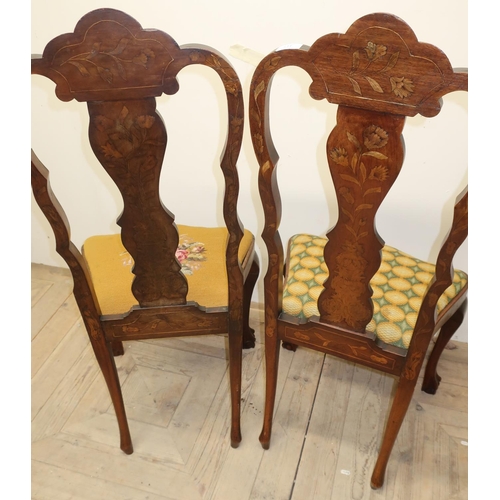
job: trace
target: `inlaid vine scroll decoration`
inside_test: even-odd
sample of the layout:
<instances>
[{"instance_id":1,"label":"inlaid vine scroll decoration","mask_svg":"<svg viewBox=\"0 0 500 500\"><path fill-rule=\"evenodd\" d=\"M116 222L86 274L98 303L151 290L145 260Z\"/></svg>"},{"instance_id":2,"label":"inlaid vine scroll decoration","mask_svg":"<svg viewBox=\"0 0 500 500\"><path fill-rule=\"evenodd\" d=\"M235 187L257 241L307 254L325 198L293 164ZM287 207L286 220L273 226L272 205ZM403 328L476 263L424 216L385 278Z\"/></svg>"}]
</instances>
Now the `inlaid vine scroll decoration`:
<instances>
[{"instance_id":1,"label":"inlaid vine scroll decoration","mask_svg":"<svg viewBox=\"0 0 500 500\"><path fill-rule=\"evenodd\" d=\"M205 64L213 69L218 72L222 80L225 90L230 94L236 97L238 94L240 89L236 82L234 78L234 71L229 66L226 61L212 54L206 59ZM190 58L194 61L196 60L196 57L192 54Z\"/></svg>"},{"instance_id":2,"label":"inlaid vine scroll decoration","mask_svg":"<svg viewBox=\"0 0 500 500\"><path fill-rule=\"evenodd\" d=\"M99 9L84 16L77 24L73 33L67 33L52 40L45 48L42 58L35 59L32 68L32 73L45 75L56 83L56 94L61 100L98 101L108 100L111 94L113 99L150 97L176 91L175 70L170 74L169 70L180 56L181 52L175 41L167 34L158 30L146 30L131 17L121 12L110 9Z\"/></svg>"},{"instance_id":3,"label":"inlaid vine scroll decoration","mask_svg":"<svg viewBox=\"0 0 500 500\"><path fill-rule=\"evenodd\" d=\"M106 141L100 148L105 157L114 161L108 165L112 168L118 165L128 170L130 163L133 159L140 158L147 154L148 148L152 146L157 147L162 147L161 142L152 137L149 133L155 122L156 118L155 116L147 114L136 116L129 115L129 109L124 105L117 119L113 120L103 115L97 115L94 120L95 127L107 137Z\"/></svg>"},{"instance_id":4,"label":"inlaid vine scroll decoration","mask_svg":"<svg viewBox=\"0 0 500 500\"><path fill-rule=\"evenodd\" d=\"M75 66L83 77L87 78L91 76L91 71L95 70L102 80L110 84L117 78L127 82L127 65L133 65L140 66L147 70L151 65L151 61L155 59L155 52L148 48L130 49L128 56L125 52L127 48L132 46L131 40L124 36L113 49L107 50L102 48L103 43L99 41L94 42L90 51L74 55L61 63L61 65L68 64Z\"/></svg>"},{"instance_id":5,"label":"inlaid vine scroll decoration","mask_svg":"<svg viewBox=\"0 0 500 500\"><path fill-rule=\"evenodd\" d=\"M364 359L374 366L380 367L383 366L391 369L394 365L394 360L382 353L375 351L373 347L367 343L346 343L341 341L336 337L331 336L328 332L323 333L323 330L307 332L302 331L289 327L285 329L285 337L291 341L298 340L307 345L321 347L327 352L346 355L345 358Z\"/></svg>"}]
</instances>

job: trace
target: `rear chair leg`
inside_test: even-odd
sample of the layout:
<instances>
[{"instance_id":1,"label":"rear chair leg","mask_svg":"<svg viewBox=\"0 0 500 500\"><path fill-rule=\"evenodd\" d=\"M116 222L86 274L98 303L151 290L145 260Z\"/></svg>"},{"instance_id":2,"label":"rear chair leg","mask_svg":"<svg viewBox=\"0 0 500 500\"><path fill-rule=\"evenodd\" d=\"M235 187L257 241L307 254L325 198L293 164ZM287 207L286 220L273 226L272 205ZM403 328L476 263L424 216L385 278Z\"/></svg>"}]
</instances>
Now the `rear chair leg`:
<instances>
[{"instance_id":1,"label":"rear chair leg","mask_svg":"<svg viewBox=\"0 0 500 500\"><path fill-rule=\"evenodd\" d=\"M229 334L229 370L230 384L231 406L231 445L234 449L238 447L242 439L241 434L240 422L241 414L241 385L242 363L242 353L243 337L240 324L233 328L230 323Z\"/></svg>"},{"instance_id":2,"label":"rear chair leg","mask_svg":"<svg viewBox=\"0 0 500 500\"><path fill-rule=\"evenodd\" d=\"M111 344L112 352L114 356L119 356L124 355L124 351L123 342L121 341L112 341Z\"/></svg>"},{"instance_id":3,"label":"rear chair leg","mask_svg":"<svg viewBox=\"0 0 500 500\"><path fill-rule=\"evenodd\" d=\"M294 352L296 351L298 346L295 344L291 343L287 341L283 341L282 343L282 347L287 350Z\"/></svg>"},{"instance_id":4,"label":"rear chair leg","mask_svg":"<svg viewBox=\"0 0 500 500\"><path fill-rule=\"evenodd\" d=\"M287 350L294 352L296 351L298 346L297 345L287 341L282 341L282 347ZM283 276L287 277L287 273L286 262L283 267Z\"/></svg>"},{"instance_id":5,"label":"rear chair leg","mask_svg":"<svg viewBox=\"0 0 500 500\"><path fill-rule=\"evenodd\" d=\"M462 324L467 307L467 299L454 314L442 327L427 363L422 384L422 391L431 394L435 394L438 388L441 378L437 372L437 365L444 349L456 331L460 326Z\"/></svg>"},{"instance_id":6,"label":"rear chair leg","mask_svg":"<svg viewBox=\"0 0 500 500\"><path fill-rule=\"evenodd\" d=\"M256 339L254 334L255 330L250 327L249 322L251 299L255 285L259 275L259 264L257 255L255 255L251 268L244 285L243 312L243 349L254 348Z\"/></svg>"}]
</instances>

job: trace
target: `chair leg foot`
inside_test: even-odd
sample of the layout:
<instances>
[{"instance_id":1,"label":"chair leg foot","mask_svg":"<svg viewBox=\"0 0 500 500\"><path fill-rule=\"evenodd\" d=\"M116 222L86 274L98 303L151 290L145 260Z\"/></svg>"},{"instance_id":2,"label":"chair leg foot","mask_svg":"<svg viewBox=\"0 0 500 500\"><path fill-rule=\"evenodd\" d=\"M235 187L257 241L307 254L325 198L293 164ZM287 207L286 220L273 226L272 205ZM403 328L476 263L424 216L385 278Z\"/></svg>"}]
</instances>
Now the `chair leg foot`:
<instances>
[{"instance_id":1,"label":"chair leg foot","mask_svg":"<svg viewBox=\"0 0 500 500\"><path fill-rule=\"evenodd\" d=\"M294 352L296 351L298 346L295 344L285 341L282 342L282 347L287 350Z\"/></svg>"},{"instance_id":2,"label":"chair leg foot","mask_svg":"<svg viewBox=\"0 0 500 500\"><path fill-rule=\"evenodd\" d=\"M238 448L241 442L241 435L239 436L240 437L235 439L231 438L231 447L236 449L237 448Z\"/></svg>"},{"instance_id":3,"label":"chair leg foot","mask_svg":"<svg viewBox=\"0 0 500 500\"><path fill-rule=\"evenodd\" d=\"M231 445L234 449L238 446L242 439L241 434L240 420L241 416L241 388L242 366L242 346L243 340L241 321L233 325L229 332L229 371L230 389L231 411Z\"/></svg>"},{"instance_id":4,"label":"chair leg foot","mask_svg":"<svg viewBox=\"0 0 500 500\"><path fill-rule=\"evenodd\" d=\"M129 455L133 453L133 447L131 442L127 443L121 443L120 446L121 450L126 454Z\"/></svg>"},{"instance_id":5,"label":"chair leg foot","mask_svg":"<svg viewBox=\"0 0 500 500\"><path fill-rule=\"evenodd\" d=\"M440 331L437 339L426 366L421 390L429 394L436 394L441 378L437 372L437 366L441 355L443 351L453 335L460 326L462 324L467 307L467 299L450 319L444 324Z\"/></svg>"},{"instance_id":6,"label":"chair leg foot","mask_svg":"<svg viewBox=\"0 0 500 500\"><path fill-rule=\"evenodd\" d=\"M422 384L422 391L432 395L436 394L438 388L441 380L441 377L436 373L432 374L426 376Z\"/></svg>"},{"instance_id":7,"label":"chair leg foot","mask_svg":"<svg viewBox=\"0 0 500 500\"><path fill-rule=\"evenodd\" d=\"M250 326L245 326L244 333L243 344L243 349L247 349L254 348L255 346L256 339L255 338L255 330L249 327Z\"/></svg>"},{"instance_id":8,"label":"chair leg foot","mask_svg":"<svg viewBox=\"0 0 500 500\"><path fill-rule=\"evenodd\" d=\"M121 341L114 341L110 343L112 344L111 345L113 356L119 356L124 355L124 351L123 342Z\"/></svg>"},{"instance_id":9,"label":"chair leg foot","mask_svg":"<svg viewBox=\"0 0 500 500\"><path fill-rule=\"evenodd\" d=\"M270 433L263 430L262 431L259 437L259 440L263 449L268 450L270 446Z\"/></svg>"},{"instance_id":10,"label":"chair leg foot","mask_svg":"<svg viewBox=\"0 0 500 500\"><path fill-rule=\"evenodd\" d=\"M371 478L371 488L377 489L383 486L386 470L390 455L413 395L417 379L409 380L401 376L389 414L378 457Z\"/></svg>"},{"instance_id":11,"label":"chair leg foot","mask_svg":"<svg viewBox=\"0 0 500 500\"><path fill-rule=\"evenodd\" d=\"M371 477L370 484L371 488L374 490L380 489L384 484L386 468L389 456L383 465L379 465L380 455Z\"/></svg>"},{"instance_id":12,"label":"chair leg foot","mask_svg":"<svg viewBox=\"0 0 500 500\"><path fill-rule=\"evenodd\" d=\"M280 341L276 334L271 336L265 335L265 354L266 386L265 403L263 425L259 440L264 449L269 449L272 429L272 425L276 393L279 361L279 347ZM266 331L269 326L266 320Z\"/></svg>"}]
</instances>

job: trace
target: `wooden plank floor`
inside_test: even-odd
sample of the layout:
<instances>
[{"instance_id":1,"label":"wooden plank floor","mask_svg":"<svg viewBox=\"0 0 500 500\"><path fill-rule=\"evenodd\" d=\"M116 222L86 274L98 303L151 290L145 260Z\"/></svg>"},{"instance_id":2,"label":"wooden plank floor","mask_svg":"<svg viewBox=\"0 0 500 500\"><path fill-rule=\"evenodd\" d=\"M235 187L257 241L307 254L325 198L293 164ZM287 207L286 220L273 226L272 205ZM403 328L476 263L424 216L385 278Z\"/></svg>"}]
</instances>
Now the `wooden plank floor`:
<instances>
[{"instance_id":1,"label":"wooden plank floor","mask_svg":"<svg viewBox=\"0 0 500 500\"><path fill-rule=\"evenodd\" d=\"M229 401L225 336L215 336L125 343L125 356L116 358L135 450L129 457L119 450L117 425L107 390L91 349L71 291L73 283L67 270L32 264L32 500L97 499L165 500L328 499L362 499L447 500L467 498L467 389L467 344L455 342L456 348L444 351L439 370L443 380L435 397L417 390L391 457L383 489L371 491L369 482L394 385L394 378L309 350L281 351L276 413L271 448L265 452L257 441L262 422L264 391L262 320L259 310L252 311L252 322L259 341L255 349L244 351L243 369L242 442L237 450L229 446Z\"/></svg>"}]
</instances>

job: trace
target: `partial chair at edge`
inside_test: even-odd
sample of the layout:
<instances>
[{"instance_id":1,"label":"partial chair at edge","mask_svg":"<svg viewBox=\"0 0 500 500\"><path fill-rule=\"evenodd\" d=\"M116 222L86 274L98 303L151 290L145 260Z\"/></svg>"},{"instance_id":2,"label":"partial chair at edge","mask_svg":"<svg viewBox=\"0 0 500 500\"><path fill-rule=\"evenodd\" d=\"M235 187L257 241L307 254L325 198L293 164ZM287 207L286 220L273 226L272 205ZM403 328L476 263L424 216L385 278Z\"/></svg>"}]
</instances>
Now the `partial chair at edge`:
<instances>
[{"instance_id":1,"label":"partial chair at edge","mask_svg":"<svg viewBox=\"0 0 500 500\"><path fill-rule=\"evenodd\" d=\"M434 334L441 331L427 364L422 389L435 394L440 380L436 368L443 349L463 320L467 298L467 274L453 270L452 259L467 235L468 199L466 189L456 200L453 221L435 264L424 262L384 243L375 228L375 214L398 176L403 163L404 149L401 136L406 116L434 117L441 109L441 97L451 92L467 89L467 70L453 70L444 53L432 45L419 42L410 27L400 19L388 14L372 14L359 19L343 34L332 34L321 37L310 47L274 51L262 60L255 71L250 88L250 124L254 150L260 166L259 187L265 218L265 227L262 234L267 248L269 265L264 279L265 299L266 401L263 429L260 438L263 448L269 448L277 383L280 341L294 347L304 346L397 376L399 380L371 481L372 488L382 487L389 457L412 397L426 353ZM291 65L301 67L313 79L309 89L311 97L338 105L336 125L328 138L325 152L338 201L338 221L325 237L311 234L297 234L289 240L286 260L278 228L281 217L281 205L277 179L278 154L272 140L269 119L269 100L272 77L279 69Z\"/></svg>"}]
</instances>

